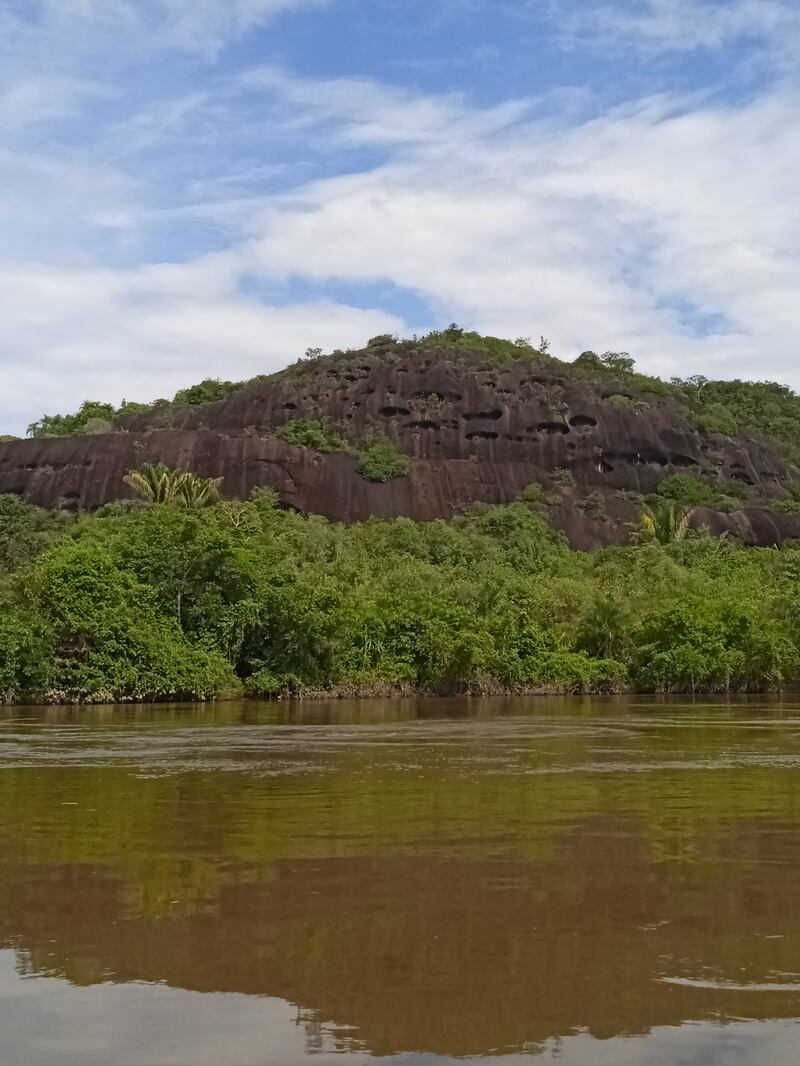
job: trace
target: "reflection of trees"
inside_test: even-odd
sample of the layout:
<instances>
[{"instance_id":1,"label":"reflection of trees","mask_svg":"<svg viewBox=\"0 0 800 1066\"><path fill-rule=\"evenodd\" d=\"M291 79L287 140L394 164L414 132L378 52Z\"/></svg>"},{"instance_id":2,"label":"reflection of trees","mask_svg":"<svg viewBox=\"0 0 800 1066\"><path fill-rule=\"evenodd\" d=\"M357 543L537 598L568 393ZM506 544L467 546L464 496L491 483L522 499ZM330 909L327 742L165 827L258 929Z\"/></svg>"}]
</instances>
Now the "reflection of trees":
<instances>
[{"instance_id":1,"label":"reflection of trees","mask_svg":"<svg viewBox=\"0 0 800 1066\"><path fill-rule=\"evenodd\" d=\"M51 765L4 769L0 782L0 945L15 946L27 972L59 974L84 985L105 979L159 981L190 989L273 995L300 1005L309 1050L427 1051L459 1055L539 1047L582 1028L597 1036L642 1032L689 1018L796 1015L795 996L704 990L661 984L658 976L715 976L753 982L796 971L800 950L800 847L791 768L782 765L787 733L766 726L760 735L761 765L747 764L757 723L739 730L734 719L666 729L655 718L638 730L620 719L584 730L574 714L564 735L545 729L532 741L519 723L461 721L373 733L375 739L316 746L314 730L284 742L285 730L270 731L268 753L244 730L224 744L183 752L178 729L150 767L136 745L121 765ZM111 726L93 739L117 755Z\"/></svg>"},{"instance_id":2,"label":"reflection of trees","mask_svg":"<svg viewBox=\"0 0 800 1066\"><path fill-rule=\"evenodd\" d=\"M30 971L60 973L83 984L104 979L158 981L202 991L234 991L277 996L306 1007L298 1016L309 1051L365 1047L381 1055L413 1050L462 1055L530 1047L585 1028L597 1037L638 1033L691 1018L795 1015L796 996L693 989L659 983L659 975L698 976L698 959L721 977L757 983L777 971L791 972L800 951L800 869L794 835L778 825L743 823L713 843L718 859L705 866L654 863L640 822L594 818L560 835L550 861L443 859L428 855L299 859L278 863L264 880L257 866L242 866L189 913L180 909L171 917L130 914L128 886L112 872L88 865L24 867L6 873L6 910L0 921L0 936L27 951ZM338 1027L329 1031L320 1019L334 1019Z\"/></svg>"}]
</instances>

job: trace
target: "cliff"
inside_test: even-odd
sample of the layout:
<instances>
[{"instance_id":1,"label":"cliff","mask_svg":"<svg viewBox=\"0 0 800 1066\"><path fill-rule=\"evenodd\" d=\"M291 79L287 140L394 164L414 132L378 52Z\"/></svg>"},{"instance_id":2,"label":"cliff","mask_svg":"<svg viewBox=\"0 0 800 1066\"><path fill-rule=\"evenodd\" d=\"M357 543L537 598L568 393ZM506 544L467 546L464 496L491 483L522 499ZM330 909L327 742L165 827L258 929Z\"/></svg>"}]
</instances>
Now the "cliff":
<instances>
[{"instance_id":1,"label":"cliff","mask_svg":"<svg viewBox=\"0 0 800 1066\"><path fill-rule=\"evenodd\" d=\"M122 479L128 470L153 461L223 479L222 495L245 498L256 486L272 486L285 506L347 522L403 516L418 520L447 519L472 502L509 503L535 482L546 488L549 517L580 548L624 541L640 510L640 495L653 492L666 475L687 471L722 489L734 485L745 498L731 514L698 508L693 522L728 531L748 544L768 545L800 536L800 517L773 509L800 474L765 441L752 436L729 437L701 432L673 397L639 388L628 380L575 368L534 352L496 364L484 352L379 339L365 349L302 362L278 374L246 384L219 402L183 407L161 405L124 419L115 433L32 439L0 444L0 493L15 493L42 507L90 510L130 494ZM280 428L297 419L318 419L333 424L353 445L380 434L411 459L408 475L383 483L370 483L357 472L358 457L348 451L325 455L284 442Z\"/></svg>"}]
</instances>

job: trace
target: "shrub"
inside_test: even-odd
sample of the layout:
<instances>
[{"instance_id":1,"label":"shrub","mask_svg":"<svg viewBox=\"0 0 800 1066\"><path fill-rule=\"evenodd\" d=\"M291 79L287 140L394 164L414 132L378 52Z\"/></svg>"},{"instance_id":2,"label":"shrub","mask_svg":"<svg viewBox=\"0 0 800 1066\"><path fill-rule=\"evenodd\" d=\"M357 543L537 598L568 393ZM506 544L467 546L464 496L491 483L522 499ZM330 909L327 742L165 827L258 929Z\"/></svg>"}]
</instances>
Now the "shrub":
<instances>
[{"instance_id":1,"label":"shrub","mask_svg":"<svg viewBox=\"0 0 800 1066\"><path fill-rule=\"evenodd\" d=\"M96 542L64 542L53 549L37 565L34 586L40 609L53 632L55 651L50 679L53 687L76 699L192 697L205 699L227 689L235 689L237 684L229 665L218 653L193 646L184 636L176 619L159 613L154 592L116 562L112 553Z\"/></svg>"},{"instance_id":2,"label":"shrub","mask_svg":"<svg viewBox=\"0 0 800 1066\"><path fill-rule=\"evenodd\" d=\"M180 406L189 405L198 405L224 399L231 395L239 386L237 383L216 379L208 378L192 386L178 391L174 396L173 403Z\"/></svg>"},{"instance_id":3,"label":"shrub","mask_svg":"<svg viewBox=\"0 0 800 1066\"><path fill-rule=\"evenodd\" d=\"M779 501L775 505L776 509L786 513L800 513L800 485L796 485L789 488L784 499Z\"/></svg>"},{"instance_id":4,"label":"shrub","mask_svg":"<svg viewBox=\"0 0 800 1066\"><path fill-rule=\"evenodd\" d=\"M110 420L102 418L95 417L87 420L83 427L83 432L90 435L99 435L113 433L115 428L113 424Z\"/></svg>"},{"instance_id":5,"label":"shrub","mask_svg":"<svg viewBox=\"0 0 800 1066\"><path fill-rule=\"evenodd\" d=\"M347 440L332 426L319 420L296 419L290 421L279 430L279 436L288 444L293 446L309 448L321 453L333 453L348 450Z\"/></svg>"},{"instance_id":6,"label":"shrub","mask_svg":"<svg viewBox=\"0 0 800 1066\"><path fill-rule=\"evenodd\" d=\"M575 486L575 479L572 471L567 468L561 467L553 469L547 477L552 487L560 491L565 491L571 489Z\"/></svg>"},{"instance_id":7,"label":"shrub","mask_svg":"<svg viewBox=\"0 0 800 1066\"><path fill-rule=\"evenodd\" d=\"M728 511L736 508L747 494L744 486L729 484L718 487L692 474L680 473L666 477L657 487L657 496L689 507L704 506L714 509Z\"/></svg>"},{"instance_id":8,"label":"shrub","mask_svg":"<svg viewBox=\"0 0 800 1066\"><path fill-rule=\"evenodd\" d=\"M52 665L52 637L44 623L6 604L0 604L0 700L28 691L46 688L51 675Z\"/></svg>"},{"instance_id":9,"label":"shrub","mask_svg":"<svg viewBox=\"0 0 800 1066\"><path fill-rule=\"evenodd\" d=\"M368 481L377 482L387 482L392 479L405 476L408 472L410 463L408 457L399 452L397 448L388 440L382 440L372 444L362 453L357 468L360 475Z\"/></svg>"},{"instance_id":10,"label":"shrub","mask_svg":"<svg viewBox=\"0 0 800 1066\"><path fill-rule=\"evenodd\" d=\"M603 514L605 510L605 498L601 492L597 491L591 493L578 502L577 506L584 511L585 514L596 516Z\"/></svg>"},{"instance_id":11,"label":"shrub","mask_svg":"<svg viewBox=\"0 0 800 1066\"><path fill-rule=\"evenodd\" d=\"M630 642L631 621L626 611L618 602L604 598L597 598L587 608L580 623L576 640L577 647L593 657L600 659L623 659L626 653Z\"/></svg>"},{"instance_id":12,"label":"shrub","mask_svg":"<svg viewBox=\"0 0 800 1066\"><path fill-rule=\"evenodd\" d=\"M65 526L72 523L72 518L63 514L55 515L37 507L27 504L17 496L12 494L2 494L0 498L0 570L25 565L41 551L45 549Z\"/></svg>"},{"instance_id":13,"label":"shrub","mask_svg":"<svg viewBox=\"0 0 800 1066\"><path fill-rule=\"evenodd\" d=\"M736 420L730 410L721 403L712 403L697 417L697 425L700 430L706 433L713 433L728 436L734 436L738 429Z\"/></svg>"},{"instance_id":14,"label":"shrub","mask_svg":"<svg viewBox=\"0 0 800 1066\"><path fill-rule=\"evenodd\" d=\"M760 685L779 685L789 673L797 669L798 650L778 623L755 617L746 607L678 604L662 608L646 618L635 635L633 666L634 677L643 685L657 691L737 691Z\"/></svg>"},{"instance_id":15,"label":"shrub","mask_svg":"<svg viewBox=\"0 0 800 1066\"><path fill-rule=\"evenodd\" d=\"M545 503L546 497L546 493L544 487L538 483L531 483L525 487L519 497L519 500L524 503L536 505Z\"/></svg>"},{"instance_id":16,"label":"shrub","mask_svg":"<svg viewBox=\"0 0 800 1066\"><path fill-rule=\"evenodd\" d=\"M677 473L664 478L660 483L656 491L658 496L667 499L689 506L705 505L712 506L718 495L717 490L708 483L692 474L684 473Z\"/></svg>"}]
</instances>

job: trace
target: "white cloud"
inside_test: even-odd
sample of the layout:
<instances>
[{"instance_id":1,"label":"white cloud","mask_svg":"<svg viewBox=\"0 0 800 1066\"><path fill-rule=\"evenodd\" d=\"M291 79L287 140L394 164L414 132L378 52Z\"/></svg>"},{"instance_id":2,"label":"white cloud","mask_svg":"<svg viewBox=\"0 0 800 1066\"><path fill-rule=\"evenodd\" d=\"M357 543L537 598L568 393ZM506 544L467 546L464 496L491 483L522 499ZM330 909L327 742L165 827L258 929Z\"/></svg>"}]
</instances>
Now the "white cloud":
<instances>
[{"instance_id":1,"label":"white cloud","mask_svg":"<svg viewBox=\"0 0 800 1066\"><path fill-rule=\"evenodd\" d=\"M698 49L718 51L730 45L749 43L768 48L771 53L787 60L793 53L800 38L800 10L794 0L603 0L599 3L576 3L572 0L556 0L551 10L563 36L594 47L639 50L650 53L692 51Z\"/></svg>"},{"instance_id":2,"label":"white cloud","mask_svg":"<svg viewBox=\"0 0 800 1066\"><path fill-rule=\"evenodd\" d=\"M24 432L25 425L45 412L72 410L85 398L151 400L205 377L244 378L277 370L295 360L308 347L358 346L376 334L404 330L402 321L379 310L365 310L326 300L269 306L236 290L242 264L236 256L220 255L178 264L161 264L130 270L77 269L8 262L0 264L0 289L4 300L3 329L0 338L0 365L4 366L4 385L0 398L1 432Z\"/></svg>"},{"instance_id":3,"label":"white cloud","mask_svg":"<svg viewBox=\"0 0 800 1066\"><path fill-rule=\"evenodd\" d=\"M35 35L51 35L55 41L61 35L89 31L99 42L105 34L114 36L122 50L180 48L212 54L230 40L284 12L325 3L329 0L32 0L26 7L0 13L0 19L5 19L6 39L26 40Z\"/></svg>"},{"instance_id":4,"label":"white cloud","mask_svg":"<svg viewBox=\"0 0 800 1066\"><path fill-rule=\"evenodd\" d=\"M511 100L486 109L470 109L462 94L426 96L405 88L383 85L365 78L341 78L316 81L294 77L278 67L267 65L247 72L238 79L238 88L244 91L268 93L280 102L282 123L303 128L307 134L320 132L340 145L394 145L432 143L445 139L449 141L490 134L518 120L532 109L532 100Z\"/></svg>"},{"instance_id":5,"label":"white cloud","mask_svg":"<svg viewBox=\"0 0 800 1066\"><path fill-rule=\"evenodd\" d=\"M76 26L91 27L91 48L114 37L132 48L210 48L279 11L280 0L184 3L177 0L52 0L27 7L28 21L11 25L0 1L11 41L24 44L0 88L0 121L11 135L0 155L0 299L2 303L0 431L18 430L44 410L66 410L86 396L147 399L208 375L241 377L277 368L313 344L326 348L362 343L373 334L407 329L397 315L330 301L302 302L296 292L324 292L330 282L412 292L430 311L427 326L453 321L505 336L549 335L558 354L570 357L586 347L627 349L655 372L775 377L800 385L794 342L800 327L800 207L795 190L800 164L800 98L787 79L745 102L720 103L669 94L639 100L587 120L575 115L580 97L517 99L477 108L465 93L426 94L357 77L308 81L272 64L222 77L200 62L203 75L125 106L112 92L100 99L96 81L57 70L34 74L33 25L51 42L61 33L75 48ZM581 6L606 33L671 48L683 16L688 37L710 47L759 24L748 0L719 4L652 0L644 9L620 2ZM89 103L104 117L71 142L41 124L69 120ZM759 33L779 36L780 16L788 39L792 24L786 3L764 0ZM303 175L322 172L333 176L310 182Z\"/></svg>"},{"instance_id":6,"label":"white cloud","mask_svg":"<svg viewBox=\"0 0 800 1066\"><path fill-rule=\"evenodd\" d=\"M484 133L476 116L457 117L432 141L424 121L417 141L396 149L389 161L368 172L316 182L270 202L252 226L252 250L267 276L394 283L428 300L442 319L453 319L506 335L550 335L564 355L589 347L629 348L649 367L666 373L704 370L723 375L773 375L800 383L794 348L800 320L795 287L800 259L800 206L794 191L800 160L800 115L797 97L787 90L779 90L737 107L660 96L579 125L524 121ZM714 330L696 328L699 319L713 323Z\"/></svg>"},{"instance_id":7,"label":"white cloud","mask_svg":"<svg viewBox=\"0 0 800 1066\"><path fill-rule=\"evenodd\" d=\"M95 82L75 77L59 76L49 76L39 74L23 76L0 85L0 129L19 130L32 126L56 122L75 115L90 101L106 95L107 90Z\"/></svg>"}]
</instances>

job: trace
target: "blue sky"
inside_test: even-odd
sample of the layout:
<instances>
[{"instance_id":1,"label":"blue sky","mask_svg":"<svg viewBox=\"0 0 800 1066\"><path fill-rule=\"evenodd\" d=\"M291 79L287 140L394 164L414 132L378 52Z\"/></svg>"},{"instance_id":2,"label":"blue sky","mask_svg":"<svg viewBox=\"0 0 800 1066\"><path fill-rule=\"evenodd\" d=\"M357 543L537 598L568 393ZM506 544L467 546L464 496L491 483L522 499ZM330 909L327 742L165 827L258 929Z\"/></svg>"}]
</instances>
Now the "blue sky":
<instances>
[{"instance_id":1,"label":"blue sky","mask_svg":"<svg viewBox=\"0 0 800 1066\"><path fill-rule=\"evenodd\" d=\"M452 321L505 336L549 336L555 353L570 359L586 348L629 350L643 368L659 373L776 378L800 386L796 346L800 323L800 115L795 57L800 40L800 4L788 0L195 0L0 0L0 432L19 432L40 413L71 409L84 398L148 400L208 375L241 378L281 368L308 348L359 345L376 333L420 331Z\"/></svg>"}]
</instances>

